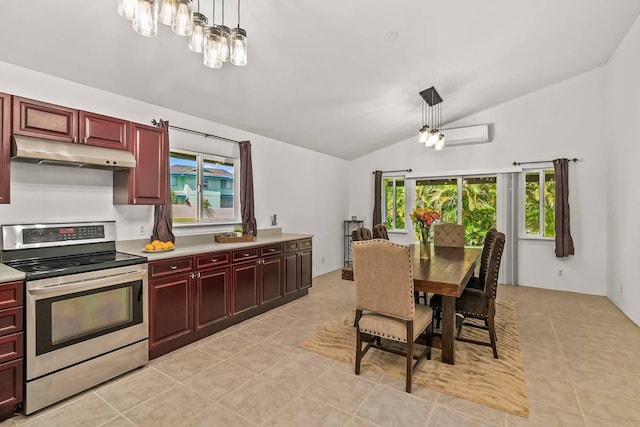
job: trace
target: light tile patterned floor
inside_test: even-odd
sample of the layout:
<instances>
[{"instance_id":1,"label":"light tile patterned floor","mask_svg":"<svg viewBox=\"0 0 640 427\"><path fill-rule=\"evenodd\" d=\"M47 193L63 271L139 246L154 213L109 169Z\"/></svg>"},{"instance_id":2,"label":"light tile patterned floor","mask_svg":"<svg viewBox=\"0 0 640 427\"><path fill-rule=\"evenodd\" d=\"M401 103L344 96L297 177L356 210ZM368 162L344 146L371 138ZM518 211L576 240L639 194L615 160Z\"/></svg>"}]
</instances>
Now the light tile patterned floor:
<instances>
[{"instance_id":1,"label":"light tile patterned floor","mask_svg":"<svg viewBox=\"0 0 640 427\"><path fill-rule=\"evenodd\" d=\"M499 298L516 301L531 414L527 420L428 389L414 386L413 394L404 393L404 381L370 372L355 377L352 366L298 348L296 344L353 306L353 283L340 280L340 270L316 278L309 296L254 318L153 361L149 365L30 416L12 418L0 426L154 426L225 426L521 426L640 426L640 329L621 313L607 298L522 287L500 287ZM492 356L487 346L487 358Z\"/></svg>"}]
</instances>

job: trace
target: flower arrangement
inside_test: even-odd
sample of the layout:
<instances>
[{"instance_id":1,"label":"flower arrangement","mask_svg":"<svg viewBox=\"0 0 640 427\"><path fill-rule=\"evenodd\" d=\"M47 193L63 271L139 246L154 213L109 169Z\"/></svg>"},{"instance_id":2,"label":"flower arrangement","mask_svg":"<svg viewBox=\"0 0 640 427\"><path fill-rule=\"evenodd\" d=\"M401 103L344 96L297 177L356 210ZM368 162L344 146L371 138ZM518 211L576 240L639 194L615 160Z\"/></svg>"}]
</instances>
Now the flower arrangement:
<instances>
[{"instance_id":1,"label":"flower arrangement","mask_svg":"<svg viewBox=\"0 0 640 427\"><path fill-rule=\"evenodd\" d=\"M411 211L410 216L412 222L419 234L420 238L424 241L428 240L428 233L431 225L440 218L440 214L436 211L430 208L415 208Z\"/></svg>"}]
</instances>

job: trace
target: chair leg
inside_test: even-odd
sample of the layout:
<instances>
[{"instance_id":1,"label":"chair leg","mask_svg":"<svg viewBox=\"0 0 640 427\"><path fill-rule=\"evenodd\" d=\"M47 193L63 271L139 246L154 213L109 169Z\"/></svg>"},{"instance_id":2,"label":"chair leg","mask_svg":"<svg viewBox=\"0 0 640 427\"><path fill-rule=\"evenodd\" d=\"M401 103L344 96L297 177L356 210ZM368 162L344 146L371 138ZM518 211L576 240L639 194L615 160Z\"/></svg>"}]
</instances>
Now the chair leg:
<instances>
[{"instance_id":1,"label":"chair leg","mask_svg":"<svg viewBox=\"0 0 640 427\"><path fill-rule=\"evenodd\" d=\"M496 337L495 326L495 300L490 300L489 307L488 319L489 336L490 334L491 345L493 352L494 358L498 359L498 355L496 341L497 341Z\"/></svg>"},{"instance_id":2,"label":"chair leg","mask_svg":"<svg viewBox=\"0 0 640 427\"><path fill-rule=\"evenodd\" d=\"M407 332L406 361L406 392L411 394L413 363L413 321L409 320L411 321L407 321Z\"/></svg>"},{"instance_id":3,"label":"chair leg","mask_svg":"<svg viewBox=\"0 0 640 427\"><path fill-rule=\"evenodd\" d=\"M359 376L360 372L362 355L362 335L359 329L359 321L362 314L362 310L357 310L355 319L356 327L356 351L355 370L355 374Z\"/></svg>"},{"instance_id":4,"label":"chair leg","mask_svg":"<svg viewBox=\"0 0 640 427\"><path fill-rule=\"evenodd\" d=\"M456 338L459 338L461 334L462 329L464 320L464 316L458 313L456 313L456 329L457 331Z\"/></svg>"},{"instance_id":5,"label":"chair leg","mask_svg":"<svg viewBox=\"0 0 640 427\"><path fill-rule=\"evenodd\" d=\"M427 345L429 349L427 356L427 360L431 360L432 347L433 339L433 320L429 325L427 329L428 333L427 340Z\"/></svg>"}]
</instances>

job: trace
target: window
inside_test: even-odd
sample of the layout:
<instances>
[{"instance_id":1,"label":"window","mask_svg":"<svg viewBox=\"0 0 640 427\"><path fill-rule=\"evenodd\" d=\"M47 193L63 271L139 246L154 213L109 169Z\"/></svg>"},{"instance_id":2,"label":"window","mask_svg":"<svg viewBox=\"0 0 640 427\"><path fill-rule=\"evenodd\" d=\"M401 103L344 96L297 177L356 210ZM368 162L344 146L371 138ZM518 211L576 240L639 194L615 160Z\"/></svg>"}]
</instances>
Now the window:
<instances>
[{"instance_id":1,"label":"window","mask_svg":"<svg viewBox=\"0 0 640 427\"><path fill-rule=\"evenodd\" d=\"M524 235L528 237L555 237L555 175L553 169L540 169L538 170L529 170L523 173L523 181L524 193L523 215Z\"/></svg>"},{"instance_id":2,"label":"window","mask_svg":"<svg viewBox=\"0 0 640 427\"><path fill-rule=\"evenodd\" d=\"M482 246L486 231L496 226L497 218L497 176L460 176L455 177L420 179L416 180L415 199L416 206L429 207L441 213L441 222L464 224L465 232L465 246Z\"/></svg>"},{"instance_id":3,"label":"window","mask_svg":"<svg viewBox=\"0 0 640 427\"><path fill-rule=\"evenodd\" d=\"M382 182L383 192L383 222L385 223L388 230L405 230L405 181L403 177L385 177Z\"/></svg>"},{"instance_id":4,"label":"window","mask_svg":"<svg viewBox=\"0 0 640 427\"><path fill-rule=\"evenodd\" d=\"M239 221L239 205L236 185L239 181L236 177L239 167L239 160L219 157L211 154L176 150L171 150L170 155L171 193L173 208L173 223L234 223Z\"/></svg>"}]
</instances>

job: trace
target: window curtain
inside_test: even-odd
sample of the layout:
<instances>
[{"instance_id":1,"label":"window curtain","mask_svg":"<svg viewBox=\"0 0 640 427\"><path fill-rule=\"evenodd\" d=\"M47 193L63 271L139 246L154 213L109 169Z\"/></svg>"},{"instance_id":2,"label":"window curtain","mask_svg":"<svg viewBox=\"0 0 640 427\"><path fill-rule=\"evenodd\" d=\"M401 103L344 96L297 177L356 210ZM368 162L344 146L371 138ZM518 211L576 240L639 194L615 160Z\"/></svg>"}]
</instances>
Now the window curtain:
<instances>
[{"instance_id":1,"label":"window curtain","mask_svg":"<svg viewBox=\"0 0 640 427\"><path fill-rule=\"evenodd\" d=\"M374 183L374 202L372 220L372 226L382 223L381 204L382 196L381 192L382 182L382 171L377 170L373 173L375 174Z\"/></svg>"},{"instance_id":2,"label":"window curtain","mask_svg":"<svg viewBox=\"0 0 640 427\"><path fill-rule=\"evenodd\" d=\"M161 205L155 205L154 210L154 222L152 240L169 241L175 243L175 236L172 230L172 207L171 192L170 159L168 134L169 122L161 120L157 126L165 131L165 137L167 140L165 146L167 147L165 155L166 161L165 167L167 171L167 181L166 186L165 203Z\"/></svg>"},{"instance_id":3,"label":"window curtain","mask_svg":"<svg viewBox=\"0 0 640 427\"><path fill-rule=\"evenodd\" d=\"M573 240L570 231L570 210L568 196L569 192L568 177L569 169L568 171L569 161L565 158L553 160L556 181L555 192L555 237L556 247L555 249L556 257L567 257L574 254L574 249Z\"/></svg>"},{"instance_id":4,"label":"window curtain","mask_svg":"<svg viewBox=\"0 0 640 427\"><path fill-rule=\"evenodd\" d=\"M251 148L251 143L248 141L243 141L239 143L240 147L240 165L241 169L240 182L240 197L243 234L257 235L257 225L255 217L254 204L254 193Z\"/></svg>"}]
</instances>

